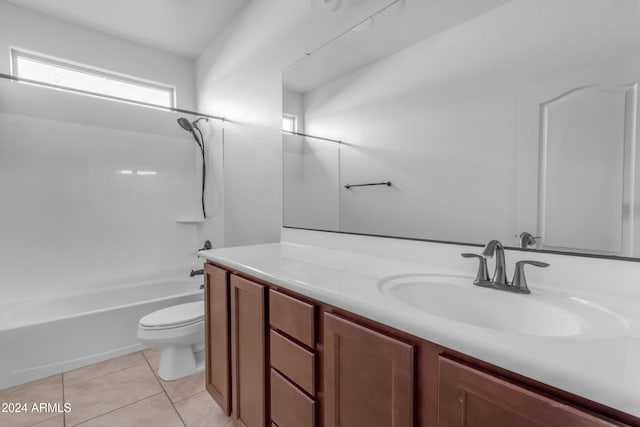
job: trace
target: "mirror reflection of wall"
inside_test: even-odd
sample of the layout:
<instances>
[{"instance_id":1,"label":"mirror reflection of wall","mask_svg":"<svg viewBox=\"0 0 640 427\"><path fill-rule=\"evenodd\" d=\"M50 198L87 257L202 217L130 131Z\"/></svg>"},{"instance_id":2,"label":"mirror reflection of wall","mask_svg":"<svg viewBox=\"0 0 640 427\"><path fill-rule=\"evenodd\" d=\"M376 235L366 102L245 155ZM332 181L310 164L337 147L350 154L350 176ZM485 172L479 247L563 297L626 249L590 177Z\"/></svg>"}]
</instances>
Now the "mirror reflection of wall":
<instances>
[{"instance_id":1,"label":"mirror reflection of wall","mask_svg":"<svg viewBox=\"0 0 640 427\"><path fill-rule=\"evenodd\" d=\"M283 94L283 153L284 223L291 227L320 229L324 230L339 231L339 172L340 151L338 143L305 136L303 97L297 93L285 90Z\"/></svg>"},{"instance_id":2,"label":"mirror reflection of wall","mask_svg":"<svg viewBox=\"0 0 640 427\"><path fill-rule=\"evenodd\" d=\"M634 227L635 201L640 199L636 154L637 86L640 76L640 0L535 0L424 2L407 0L402 8L376 15L369 30L350 32L284 70L284 113L296 114L303 133L346 141L339 145L316 147L308 138L284 136L285 226L473 243L483 243L495 237L510 246L518 246L523 231L536 237L533 247L603 255L640 256L640 226ZM345 189L346 184L392 181L394 185ZM300 215L303 206L314 214Z\"/></svg>"}]
</instances>

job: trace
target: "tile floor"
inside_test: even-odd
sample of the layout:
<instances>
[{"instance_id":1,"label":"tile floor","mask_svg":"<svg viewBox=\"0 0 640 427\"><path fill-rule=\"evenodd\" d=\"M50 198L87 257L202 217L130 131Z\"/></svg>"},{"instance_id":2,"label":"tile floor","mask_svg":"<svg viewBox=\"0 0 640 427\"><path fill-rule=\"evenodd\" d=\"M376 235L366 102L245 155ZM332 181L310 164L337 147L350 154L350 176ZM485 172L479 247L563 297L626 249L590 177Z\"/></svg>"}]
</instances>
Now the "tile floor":
<instances>
[{"instance_id":1,"label":"tile floor","mask_svg":"<svg viewBox=\"0 0 640 427\"><path fill-rule=\"evenodd\" d=\"M0 391L0 403L18 402L27 403L29 411L20 413L0 412L0 427L70 427L74 426L91 427L145 427L232 427L232 423L204 390L204 372L177 380L168 382L157 377L159 351L151 349L134 353ZM62 408L65 402L71 405L70 411L62 414L54 411L31 412L32 404L41 402L55 404Z\"/></svg>"}]
</instances>

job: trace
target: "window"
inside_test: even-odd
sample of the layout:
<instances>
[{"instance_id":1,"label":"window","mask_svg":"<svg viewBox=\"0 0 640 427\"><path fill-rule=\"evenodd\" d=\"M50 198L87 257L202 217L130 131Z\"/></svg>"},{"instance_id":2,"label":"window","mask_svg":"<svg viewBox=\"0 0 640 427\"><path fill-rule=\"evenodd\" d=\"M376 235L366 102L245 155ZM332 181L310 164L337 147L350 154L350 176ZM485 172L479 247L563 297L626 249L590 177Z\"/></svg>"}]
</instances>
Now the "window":
<instances>
[{"instance_id":1,"label":"window","mask_svg":"<svg viewBox=\"0 0 640 427\"><path fill-rule=\"evenodd\" d=\"M282 130L288 132L296 132L297 130L297 120L296 116L285 114L283 114L283 121Z\"/></svg>"},{"instance_id":2,"label":"window","mask_svg":"<svg viewBox=\"0 0 640 427\"><path fill-rule=\"evenodd\" d=\"M157 105L171 108L175 107L175 89L172 87L124 76L114 73L89 67L12 49L12 70L14 76L84 92L90 94L101 95Z\"/></svg>"}]
</instances>

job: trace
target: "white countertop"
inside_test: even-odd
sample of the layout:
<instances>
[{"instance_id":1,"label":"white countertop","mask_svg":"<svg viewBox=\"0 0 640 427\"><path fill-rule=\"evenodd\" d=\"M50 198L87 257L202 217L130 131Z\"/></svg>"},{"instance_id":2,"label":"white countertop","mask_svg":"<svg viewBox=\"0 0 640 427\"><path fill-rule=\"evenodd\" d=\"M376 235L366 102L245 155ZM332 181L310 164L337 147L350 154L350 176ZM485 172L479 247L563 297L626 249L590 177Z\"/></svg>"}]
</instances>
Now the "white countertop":
<instances>
[{"instance_id":1,"label":"white countertop","mask_svg":"<svg viewBox=\"0 0 640 427\"><path fill-rule=\"evenodd\" d=\"M286 230L280 243L217 249L199 252L203 257L246 274L392 327L506 369L639 417L640 411L640 263L526 253L526 258L551 261L552 267L545 269L551 272L556 264L556 273L532 273L528 286L543 293L546 288L568 296L586 299L616 313L627 325L626 329L611 337L549 337L508 333L457 322L423 312L379 292L378 283L381 279L400 274L452 274L468 276L471 287L477 264L459 259L459 252L478 252L480 248L358 236L348 236L329 233ZM525 258L520 251L507 256L508 270L513 271L512 257ZM610 277L613 284L597 286L599 274ZM612 269L623 278L617 280L604 270ZM624 280L630 273L638 273L637 280ZM562 274L577 276L579 280L569 281ZM586 276L580 281L576 270Z\"/></svg>"}]
</instances>

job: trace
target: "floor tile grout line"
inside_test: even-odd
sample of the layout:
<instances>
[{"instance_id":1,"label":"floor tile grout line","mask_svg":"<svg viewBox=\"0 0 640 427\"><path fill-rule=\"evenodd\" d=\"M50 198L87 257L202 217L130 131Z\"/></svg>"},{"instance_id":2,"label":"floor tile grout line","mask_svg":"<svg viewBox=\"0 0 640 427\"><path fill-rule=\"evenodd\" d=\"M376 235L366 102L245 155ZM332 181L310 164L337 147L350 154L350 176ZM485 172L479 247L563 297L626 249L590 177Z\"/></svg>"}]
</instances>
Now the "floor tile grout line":
<instances>
[{"instance_id":1,"label":"floor tile grout line","mask_svg":"<svg viewBox=\"0 0 640 427\"><path fill-rule=\"evenodd\" d=\"M165 394L167 397L176 414L177 414L179 418L185 427L187 426L186 422L185 421L182 417L182 416L176 407L174 403L169 397L165 389ZM163 389L164 391L164 388Z\"/></svg>"},{"instance_id":2,"label":"floor tile grout line","mask_svg":"<svg viewBox=\"0 0 640 427\"><path fill-rule=\"evenodd\" d=\"M181 402L198 394L207 390L204 388L202 389L194 392L186 396L181 396L179 400L174 400L169 394L167 389L164 385L164 379L160 378L158 373L154 371L154 374L162 387L166 392L167 390L167 395L171 401L171 402L176 403Z\"/></svg>"},{"instance_id":3,"label":"floor tile grout line","mask_svg":"<svg viewBox=\"0 0 640 427\"><path fill-rule=\"evenodd\" d=\"M26 427L32 427L37 426L37 424L43 423L47 421L49 421L55 418L61 414L50 414L53 416L43 419L39 420L32 424L28 424L23 426Z\"/></svg>"},{"instance_id":4,"label":"floor tile grout line","mask_svg":"<svg viewBox=\"0 0 640 427\"><path fill-rule=\"evenodd\" d=\"M207 390L204 388L186 396L181 396L179 400L174 400L169 394L166 387L164 385L164 379L160 378L158 373L154 370L154 374L162 387L166 392L167 390L167 395L172 403L178 403L195 396L200 393L201 393Z\"/></svg>"},{"instance_id":5,"label":"floor tile grout line","mask_svg":"<svg viewBox=\"0 0 640 427\"><path fill-rule=\"evenodd\" d=\"M35 426L40 423L51 420L61 414L50 413L50 417L39 420L31 424L29 424L23 427L31 427ZM62 374L57 374L55 375L60 375L61 379L61 385L63 388L63 378ZM64 390L62 387L62 390L63 404L64 406ZM63 415L63 421L64 419L64 413Z\"/></svg>"},{"instance_id":6,"label":"floor tile grout line","mask_svg":"<svg viewBox=\"0 0 640 427\"><path fill-rule=\"evenodd\" d=\"M142 355L147 365L151 371L154 377L162 389L162 390L166 392L158 376L151 365L150 361L148 360L144 354L143 352Z\"/></svg>"},{"instance_id":7,"label":"floor tile grout line","mask_svg":"<svg viewBox=\"0 0 640 427\"><path fill-rule=\"evenodd\" d=\"M143 354L143 356L147 362L147 363L149 366L155 377L163 389L163 390L165 389L162 383L162 381L157 371L151 365L151 361Z\"/></svg>"},{"instance_id":8,"label":"floor tile grout line","mask_svg":"<svg viewBox=\"0 0 640 427\"><path fill-rule=\"evenodd\" d=\"M143 356L142 354L144 360L135 363L126 367L109 372L87 379L73 383L68 386L75 386L75 385L84 383L85 382L90 381L118 372L122 371L141 364L145 362L144 354ZM107 361L110 360L114 360L112 359L108 359ZM86 367L91 366L90 364ZM134 353L129 353L132 354L136 354ZM97 363L101 363L103 362L99 362ZM77 369L81 369L83 368L79 368ZM67 373L70 372L69 370Z\"/></svg>"},{"instance_id":9,"label":"floor tile grout line","mask_svg":"<svg viewBox=\"0 0 640 427\"><path fill-rule=\"evenodd\" d=\"M148 358L145 354L144 352L149 349L146 349L139 352L143 355L142 356L152 370L153 372L153 367L152 367Z\"/></svg>"},{"instance_id":10,"label":"floor tile grout line","mask_svg":"<svg viewBox=\"0 0 640 427\"><path fill-rule=\"evenodd\" d=\"M153 394L129 403L122 406L96 416L84 420L69 427L74 427L88 422L89 421L96 419L111 413L127 407L138 403L150 398L158 395L162 393L162 391Z\"/></svg>"},{"instance_id":11,"label":"floor tile grout line","mask_svg":"<svg viewBox=\"0 0 640 427\"><path fill-rule=\"evenodd\" d=\"M204 389L202 390L196 391L195 393L188 395L190 396L181 397L180 400L176 400L175 402L169 398L173 403L178 403L183 402L188 399L190 399L194 396L201 393L206 391L206 389Z\"/></svg>"},{"instance_id":12,"label":"floor tile grout line","mask_svg":"<svg viewBox=\"0 0 640 427\"><path fill-rule=\"evenodd\" d=\"M147 358L147 362L153 373L158 382L167 395L167 396L172 403L174 402L173 398L168 393L167 389L164 385L164 380L160 377L158 372L151 367L151 363ZM179 400L185 400L183 399L185 398L181 399ZM192 396L187 396L189 397L193 396L191 395ZM146 355L145 358L146 360Z\"/></svg>"},{"instance_id":13,"label":"floor tile grout line","mask_svg":"<svg viewBox=\"0 0 640 427\"><path fill-rule=\"evenodd\" d=\"M70 387L100 378L118 372L146 363L151 370L161 388L161 391L109 411L91 418L81 421L80 424L85 423L91 420L118 410L139 402L162 393L168 398L182 423L186 425L184 421L175 407L172 400L168 395L160 380L156 375L155 372L143 352L144 351L140 351L143 360L126 367L85 380L70 384L69 387ZM60 375L60 381L62 396L62 401L63 409L66 402L65 393L65 381L64 383L65 374L71 371L69 371L58 374ZM39 423L50 420L56 417L58 415L53 413L51 417L39 421L24 427L31 427L36 425ZM63 427L67 427L67 422L66 417L67 415L64 411L61 415L63 416Z\"/></svg>"},{"instance_id":14,"label":"floor tile grout line","mask_svg":"<svg viewBox=\"0 0 640 427\"><path fill-rule=\"evenodd\" d=\"M48 418L39 420L32 424L25 425L22 427L37 427L38 424L50 421L55 418L61 414L56 414L58 415L53 415L53 416Z\"/></svg>"},{"instance_id":15,"label":"floor tile grout line","mask_svg":"<svg viewBox=\"0 0 640 427\"><path fill-rule=\"evenodd\" d=\"M71 387L83 383L97 379L112 374L134 367L145 364L145 363L150 367L147 360L142 351L138 351L142 357L142 361L138 362L134 364L93 378L75 383L69 386ZM96 418L103 416L118 410L126 407L140 402L144 400L157 395L163 393L164 390L160 384L162 390L147 396L146 396L133 402L128 403L124 405L101 414L82 421L74 426L85 423ZM65 427L67 427L66 422L66 416L65 419ZM135 354L134 352L129 354Z\"/></svg>"},{"instance_id":16,"label":"floor tile grout line","mask_svg":"<svg viewBox=\"0 0 640 427\"><path fill-rule=\"evenodd\" d=\"M66 403L65 398L64 373L64 371L61 375L62 396L62 400L63 408ZM63 427L66 427L66 412L63 412Z\"/></svg>"},{"instance_id":17,"label":"floor tile grout line","mask_svg":"<svg viewBox=\"0 0 640 427\"><path fill-rule=\"evenodd\" d=\"M179 400L173 400L173 398L167 394L171 402L176 403L181 402L198 394L207 390L204 388L202 389L197 391L193 393L186 396L181 397ZM152 367L150 362L147 358L143 352L143 355L147 361L157 379L165 391L166 389L163 383L163 379L159 377L159 373L155 370ZM192 375L196 375L201 373L201 371L199 371Z\"/></svg>"},{"instance_id":18,"label":"floor tile grout line","mask_svg":"<svg viewBox=\"0 0 640 427\"><path fill-rule=\"evenodd\" d=\"M147 364L151 370L168 400L184 426L186 427L187 425L182 416L175 406L174 402L172 400L168 394L160 379L156 374L154 370L146 356L142 353L143 356L147 363Z\"/></svg>"}]
</instances>

